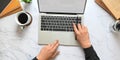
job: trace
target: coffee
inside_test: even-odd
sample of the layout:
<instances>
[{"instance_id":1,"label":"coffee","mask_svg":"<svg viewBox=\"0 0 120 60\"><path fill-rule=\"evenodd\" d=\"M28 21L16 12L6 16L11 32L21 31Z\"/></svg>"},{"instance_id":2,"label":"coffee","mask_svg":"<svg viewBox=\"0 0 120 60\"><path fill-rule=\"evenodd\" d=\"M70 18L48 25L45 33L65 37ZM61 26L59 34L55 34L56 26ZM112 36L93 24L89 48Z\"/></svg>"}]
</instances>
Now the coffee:
<instances>
[{"instance_id":1,"label":"coffee","mask_svg":"<svg viewBox=\"0 0 120 60\"><path fill-rule=\"evenodd\" d=\"M21 24L25 24L27 22L28 18L27 14L23 13L22 13L18 16L18 20Z\"/></svg>"}]
</instances>

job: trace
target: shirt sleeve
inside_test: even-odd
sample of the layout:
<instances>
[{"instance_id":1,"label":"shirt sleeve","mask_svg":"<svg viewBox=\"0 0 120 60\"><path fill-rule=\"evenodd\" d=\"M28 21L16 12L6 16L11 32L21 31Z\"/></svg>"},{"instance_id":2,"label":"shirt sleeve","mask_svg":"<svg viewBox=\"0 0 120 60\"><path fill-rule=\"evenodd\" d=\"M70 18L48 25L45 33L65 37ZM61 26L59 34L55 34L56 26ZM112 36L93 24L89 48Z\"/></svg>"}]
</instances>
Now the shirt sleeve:
<instances>
[{"instance_id":1,"label":"shirt sleeve","mask_svg":"<svg viewBox=\"0 0 120 60\"><path fill-rule=\"evenodd\" d=\"M93 47L92 46L89 48L85 48L84 50L85 56L85 60L100 60L95 51Z\"/></svg>"},{"instance_id":2,"label":"shirt sleeve","mask_svg":"<svg viewBox=\"0 0 120 60\"><path fill-rule=\"evenodd\" d=\"M35 56L32 60L38 60Z\"/></svg>"}]
</instances>

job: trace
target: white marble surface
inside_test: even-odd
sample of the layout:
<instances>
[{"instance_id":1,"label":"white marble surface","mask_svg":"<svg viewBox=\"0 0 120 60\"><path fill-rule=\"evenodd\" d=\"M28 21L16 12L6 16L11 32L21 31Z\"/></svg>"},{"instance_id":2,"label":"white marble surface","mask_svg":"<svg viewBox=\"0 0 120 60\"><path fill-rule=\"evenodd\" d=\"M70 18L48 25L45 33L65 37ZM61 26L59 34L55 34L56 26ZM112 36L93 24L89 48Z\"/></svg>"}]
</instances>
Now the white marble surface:
<instances>
[{"instance_id":1,"label":"white marble surface","mask_svg":"<svg viewBox=\"0 0 120 60\"><path fill-rule=\"evenodd\" d=\"M30 60L35 56L37 55L40 50L43 46L39 46L37 43L38 39L38 25L39 15L38 11L37 0L33 0L32 3L26 6L25 10L32 14L33 18L33 20L32 24L23 31L20 31L19 27L18 26L15 21L16 14L0 19L0 60ZM120 37L120 33L117 33L111 32L109 28L111 23L114 22L114 19L107 13L94 2L94 0L88 0L85 13L84 15L84 19L82 23L86 25L88 27L90 36L91 42L95 49L97 53L101 60L120 60ZM84 58L84 54L82 48L80 47L64 46L60 46L58 50L60 51L60 54L54 59L57 60L85 60Z\"/></svg>"}]
</instances>

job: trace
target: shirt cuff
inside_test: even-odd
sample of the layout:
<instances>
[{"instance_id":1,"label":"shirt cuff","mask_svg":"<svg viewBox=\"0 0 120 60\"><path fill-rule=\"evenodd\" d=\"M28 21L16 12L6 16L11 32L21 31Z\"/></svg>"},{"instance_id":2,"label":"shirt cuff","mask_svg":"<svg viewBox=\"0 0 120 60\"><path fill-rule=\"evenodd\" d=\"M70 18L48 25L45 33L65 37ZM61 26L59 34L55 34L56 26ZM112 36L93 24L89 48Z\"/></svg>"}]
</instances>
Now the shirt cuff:
<instances>
[{"instance_id":1,"label":"shirt cuff","mask_svg":"<svg viewBox=\"0 0 120 60\"><path fill-rule=\"evenodd\" d=\"M84 51L86 60L88 59L89 60L100 60L95 51L93 47L94 46L92 46L88 48L84 48Z\"/></svg>"},{"instance_id":2,"label":"shirt cuff","mask_svg":"<svg viewBox=\"0 0 120 60\"><path fill-rule=\"evenodd\" d=\"M33 59L34 60L38 60L35 56Z\"/></svg>"},{"instance_id":3,"label":"shirt cuff","mask_svg":"<svg viewBox=\"0 0 120 60\"><path fill-rule=\"evenodd\" d=\"M92 46L88 48L84 48L84 50L85 54L90 55L94 53L95 53L93 46Z\"/></svg>"}]
</instances>

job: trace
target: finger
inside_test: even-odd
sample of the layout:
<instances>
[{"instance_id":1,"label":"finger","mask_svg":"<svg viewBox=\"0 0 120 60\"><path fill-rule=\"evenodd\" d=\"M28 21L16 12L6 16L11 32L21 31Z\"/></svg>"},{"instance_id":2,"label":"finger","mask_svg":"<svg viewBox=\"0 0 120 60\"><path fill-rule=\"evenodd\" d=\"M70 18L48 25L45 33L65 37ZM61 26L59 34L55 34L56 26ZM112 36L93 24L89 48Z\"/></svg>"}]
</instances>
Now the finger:
<instances>
[{"instance_id":1,"label":"finger","mask_svg":"<svg viewBox=\"0 0 120 60\"><path fill-rule=\"evenodd\" d=\"M54 58L61 52L57 51L56 51L52 57L53 58Z\"/></svg>"},{"instance_id":2,"label":"finger","mask_svg":"<svg viewBox=\"0 0 120 60\"><path fill-rule=\"evenodd\" d=\"M76 23L73 23L73 27L75 34L78 33L79 33L79 32L75 24Z\"/></svg>"},{"instance_id":3,"label":"finger","mask_svg":"<svg viewBox=\"0 0 120 60\"><path fill-rule=\"evenodd\" d=\"M81 25L82 29L84 29L86 27L83 25Z\"/></svg>"},{"instance_id":4,"label":"finger","mask_svg":"<svg viewBox=\"0 0 120 60\"><path fill-rule=\"evenodd\" d=\"M82 29L85 30L87 28L83 25L82 24Z\"/></svg>"},{"instance_id":5,"label":"finger","mask_svg":"<svg viewBox=\"0 0 120 60\"><path fill-rule=\"evenodd\" d=\"M55 40L51 45L51 48L53 48L53 47L56 42Z\"/></svg>"},{"instance_id":6,"label":"finger","mask_svg":"<svg viewBox=\"0 0 120 60\"><path fill-rule=\"evenodd\" d=\"M55 41L55 42L50 45L52 45L51 48L53 49L56 44L58 43L58 40Z\"/></svg>"},{"instance_id":7,"label":"finger","mask_svg":"<svg viewBox=\"0 0 120 60\"><path fill-rule=\"evenodd\" d=\"M54 44L53 42L51 47L54 48L54 46L58 43L57 39L55 42L54 40Z\"/></svg>"},{"instance_id":8,"label":"finger","mask_svg":"<svg viewBox=\"0 0 120 60\"><path fill-rule=\"evenodd\" d=\"M78 28L80 32L82 29L82 25L78 24Z\"/></svg>"},{"instance_id":9,"label":"finger","mask_svg":"<svg viewBox=\"0 0 120 60\"><path fill-rule=\"evenodd\" d=\"M56 51L59 45L59 41L57 39L55 46L54 44L53 50Z\"/></svg>"}]
</instances>

